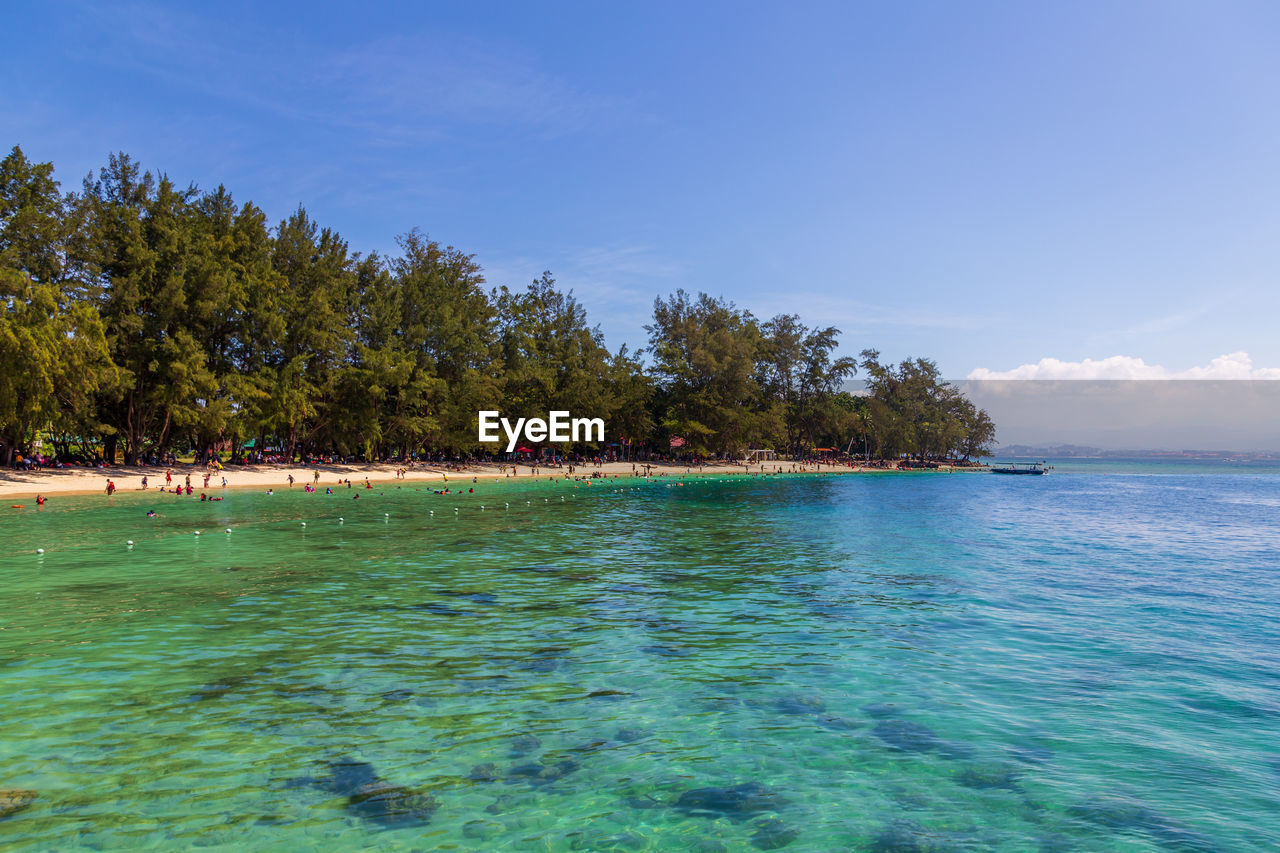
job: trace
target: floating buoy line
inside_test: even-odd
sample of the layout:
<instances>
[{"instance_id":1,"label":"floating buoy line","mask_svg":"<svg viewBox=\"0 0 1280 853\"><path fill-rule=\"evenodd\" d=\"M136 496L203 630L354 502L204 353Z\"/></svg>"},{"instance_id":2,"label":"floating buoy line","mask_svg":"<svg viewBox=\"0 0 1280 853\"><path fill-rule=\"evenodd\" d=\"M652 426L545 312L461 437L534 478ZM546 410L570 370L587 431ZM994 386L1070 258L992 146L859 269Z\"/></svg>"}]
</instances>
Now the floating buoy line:
<instances>
[{"instance_id":1,"label":"floating buoy line","mask_svg":"<svg viewBox=\"0 0 1280 853\"><path fill-rule=\"evenodd\" d=\"M641 490L640 486L611 489L612 494ZM279 522L272 520L264 522L244 522L239 526L271 525ZM78 550L84 547L93 547L92 543L84 545L74 545L61 550ZM137 544L133 539L126 540L126 549L133 550ZM308 527L308 521L298 520L298 528L305 531ZM47 553L44 547L34 549L37 556L43 556ZM345 517L336 517L336 525L345 525ZM194 537L202 537L202 530L193 530L190 534ZM390 523L390 512L383 512L384 523ZM460 515L462 507L453 506L455 517ZM478 504L478 509L483 512L487 510L488 504ZM426 518L433 518L435 514L434 509L430 509ZM233 527L226 527L224 533L230 535L233 531ZM685 485L681 482L676 484L668 483L662 484L669 488L675 485ZM509 510L511 506L510 502L503 502L503 508ZM721 480L702 480L702 482L724 482ZM526 506L532 506L532 499L525 501ZM549 504L550 498L544 496L544 504ZM155 542L168 536L162 535L155 538ZM560 501L565 503L566 497L560 494ZM24 508L24 505L14 504L13 508ZM569 496L576 499L577 495L571 492ZM579 488L575 483L574 488Z\"/></svg>"}]
</instances>

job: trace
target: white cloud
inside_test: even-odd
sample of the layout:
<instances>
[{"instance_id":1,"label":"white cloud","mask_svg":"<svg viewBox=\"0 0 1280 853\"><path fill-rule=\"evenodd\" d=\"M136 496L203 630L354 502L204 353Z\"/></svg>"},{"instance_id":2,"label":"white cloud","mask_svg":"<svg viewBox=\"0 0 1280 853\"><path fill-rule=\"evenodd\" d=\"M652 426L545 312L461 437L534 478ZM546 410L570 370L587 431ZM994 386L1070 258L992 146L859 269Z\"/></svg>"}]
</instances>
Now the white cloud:
<instances>
[{"instance_id":1,"label":"white cloud","mask_svg":"<svg viewBox=\"0 0 1280 853\"><path fill-rule=\"evenodd\" d=\"M1005 371L977 368L968 375L968 380L1273 380L1280 379L1280 368L1255 368L1248 353L1240 351L1215 357L1208 365L1179 370L1171 370L1159 365L1148 365L1140 358L1119 355L1099 360L1086 359L1076 362L1045 358L1034 364L1027 364Z\"/></svg>"}]
</instances>

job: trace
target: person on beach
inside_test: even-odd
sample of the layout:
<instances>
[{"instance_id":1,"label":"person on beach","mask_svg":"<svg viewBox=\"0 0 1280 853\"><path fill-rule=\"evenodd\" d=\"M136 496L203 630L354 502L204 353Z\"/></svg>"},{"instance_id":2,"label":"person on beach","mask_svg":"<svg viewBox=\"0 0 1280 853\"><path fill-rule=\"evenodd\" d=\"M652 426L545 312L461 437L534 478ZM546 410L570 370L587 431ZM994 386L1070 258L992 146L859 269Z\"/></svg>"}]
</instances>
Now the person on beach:
<instances>
[{"instance_id":1,"label":"person on beach","mask_svg":"<svg viewBox=\"0 0 1280 853\"><path fill-rule=\"evenodd\" d=\"M314 472L314 476L313 481L314 483L318 484L320 477L320 473L317 468Z\"/></svg>"},{"instance_id":2,"label":"person on beach","mask_svg":"<svg viewBox=\"0 0 1280 853\"><path fill-rule=\"evenodd\" d=\"M188 473L185 478L185 483L189 494L191 487L191 475Z\"/></svg>"},{"instance_id":3,"label":"person on beach","mask_svg":"<svg viewBox=\"0 0 1280 853\"><path fill-rule=\"evenodd\" d=\"M143 476L141 480L141 490L146 490L148 487L148 476Z\"/></svg>"},{"instance_id":4,"label":"person on beach","mask_svg":"<svg viewBox=\"0 0 1280 853\"><path fill-rule=\"evenodd\" d=\"M288 474L288 482L290 489L294 484L294 478L292 474Z\"/></svg>"},{"instance_id":5,"label":"person on beach","mask_svg":"<svg viewBox=\"0 0 1280 853\"><path fill-rule=\"evenodd\" d=\"M171 469L166 471L165 479L166 487L171 486L172 480L172 473Z\"/></svg>"},{"instance_id":6,"label":"person on beach","mask_svg":"<svg viewBox=\"0 0 1280 853\"><path fill-rule=\"evenodd\" d=\"M109 497L113 494L116 489L114 482L108 477L106 488L106 493Z\"/></svg>"}]
</instances>

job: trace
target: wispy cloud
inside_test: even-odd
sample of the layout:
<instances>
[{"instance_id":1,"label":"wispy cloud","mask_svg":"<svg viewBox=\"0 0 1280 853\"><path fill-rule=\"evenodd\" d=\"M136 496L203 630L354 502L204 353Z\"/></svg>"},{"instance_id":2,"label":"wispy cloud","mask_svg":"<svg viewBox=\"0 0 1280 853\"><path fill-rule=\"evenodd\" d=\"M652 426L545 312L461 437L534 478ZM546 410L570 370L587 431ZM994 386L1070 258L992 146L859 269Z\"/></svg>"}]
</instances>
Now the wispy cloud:
<instances>
[{"instance_id":1,"label":"wispy cloud","mask_svg":"<svg viewBox=\"0 0 1280 853\"><path fill-rule=\"evenodd\" d=\"M1280 368L1255 368L1248 353L1241 351L1215 357L1208 365L1194 367L1183 370L1171 370L1159 365L1147 365L1143 359L1119 355L1097 360L1087 358L1082 361L1063 361L1053 358L1044 358L1033 364L1027 364L1005 371L977 368L968 375L968 380L1269 380L1280 379Z\"/></svg>"},{"instance_id":2,"label":"wispy cloud","mask_svg":"<svg viewBox=\"0 0 1280 853\"><path fill-rule=\"evenodd\" d=\"M799 313L811 324L834 325L847 333L889 328L899 329L968 330L990 326L992 314L981 315L913 307L901 302L893 305L873 304L856 299L827 293L799 291L789 288L782 292L752 300L750 307L757 316L768 318L780 313Z\"/></svg>"},{"instance_id":3,"label":"wispy cloud","mask_svg":"<svg viewBox=\"0 0 1280 853\"><path fill-rule=\"evenodd\" d=\"M559 288L572 291L587 310L589 322L602 328L612 347L624 341L634 348L644 344L647 336L642 327L648 322L654 298L674 291L685 272L683 267L648 246L617 244L613 245L579 248L538 258L528 257L502 258L485 263L486 278L491 285L503 285L515 289L522 288L545 270L551 270Z\"/></svg>"},{"instance_id":4,"label":"wispy cloud","mask_svg":"<svg viewBox=\"0 0 1280 853\"><path fill-rule=\"evenodd\" d=\"M227 32L217 17L147 4L132 4L124 9L97 11L101 24L117 32L117 49L99 56L99 62L136 69L194 93L291 122L320 127L360 131L370 145L412 145L449 138L458 126L513 127L545 138L604 129L653 118L620 96L602 94L544 69L539 57L516 44L485 41L451 32L410 29L402 34L352 43L339 50L301 42L297 33L284 40L259 33Z\"/></svg>"}]
</instances>

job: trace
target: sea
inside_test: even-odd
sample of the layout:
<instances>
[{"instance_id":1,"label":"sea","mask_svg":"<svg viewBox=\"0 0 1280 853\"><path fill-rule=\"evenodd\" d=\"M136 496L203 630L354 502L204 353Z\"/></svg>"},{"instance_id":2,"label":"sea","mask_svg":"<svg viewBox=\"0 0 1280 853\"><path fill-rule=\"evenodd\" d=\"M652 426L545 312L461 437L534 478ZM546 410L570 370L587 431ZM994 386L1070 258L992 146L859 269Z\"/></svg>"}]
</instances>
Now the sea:
<instances>
[{"instance_id":1,"label":"sea","mask_svg":"<svg viewBox=\"0 0 1280 853\"><path fill-rule=\"evenodd\" d=\"M412 481L319 493L226 489L217 503L149 492L53 498L44 507L0 510L0 849L15 850L759 851L1269 851L1280 849L1280 464L1052 459L1049 476L925 472L468 483L449 495Z\"/></svg>"}]
</instances>

